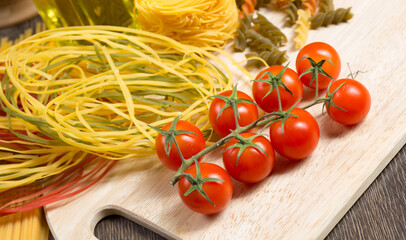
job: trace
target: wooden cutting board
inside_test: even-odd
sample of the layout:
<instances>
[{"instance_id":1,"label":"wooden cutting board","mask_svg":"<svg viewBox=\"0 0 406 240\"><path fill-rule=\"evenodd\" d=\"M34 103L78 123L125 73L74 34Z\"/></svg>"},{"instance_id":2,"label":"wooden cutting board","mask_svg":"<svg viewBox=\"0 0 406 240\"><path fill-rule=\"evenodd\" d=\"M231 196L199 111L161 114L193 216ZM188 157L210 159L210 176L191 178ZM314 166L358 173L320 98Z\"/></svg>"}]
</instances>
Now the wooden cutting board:
<instances>
[{"instance_id":1,"label":"wooden cutting board","mask_svg":"<svg viewBox=\"0 0 406 240\"><path fill-rule=\"evenodd\" d=\"M246 185L234 182L235 190L231 204L223 211L217 215L207 216L191 212L181 202L178 196L176 187L171 188L168 183L174 172L152 163L149 168L136 167L133 161L124 161L119 164L100 182L96 186L82 194L71 199L46 206L46 216L51 230L56 239L95 239L93 232L95 226L100 219L109 214L120 214L169 238L196 239L323 239L406 142L406 65L404 61L406 54L406 1L402 0L387 1L383 0L357 1L341 0L335 1L336 7L353 7L354 18L348 23L311 31L308 42L317 41L324 41L335 47L341 55L343 67L341 77L346 77L350 71L346 68L347 62L353 71L363 71L357 77L370 91L372 98L372 108L367 118L360 125L349 127L342 126L330 120L327 114L322 114L321 105L309 109L319 122L321 137L317 150L308 158L298 162L290 162L278 156L274 171L265 181L254 185ZM270 11L261 10L265 15L270 17L278 26L282 26L283 15ZM205 161L222 164L219 151L206 156ZM290 50L289 55L292 60L296 58L297 51ZM293 30L289 28L282 29L291 38ZM237 59L242 54L235 54ZM247 86L248 82L240 85ZM290 67L294 67L293 60Z\"/></svg>"}]
</instances>

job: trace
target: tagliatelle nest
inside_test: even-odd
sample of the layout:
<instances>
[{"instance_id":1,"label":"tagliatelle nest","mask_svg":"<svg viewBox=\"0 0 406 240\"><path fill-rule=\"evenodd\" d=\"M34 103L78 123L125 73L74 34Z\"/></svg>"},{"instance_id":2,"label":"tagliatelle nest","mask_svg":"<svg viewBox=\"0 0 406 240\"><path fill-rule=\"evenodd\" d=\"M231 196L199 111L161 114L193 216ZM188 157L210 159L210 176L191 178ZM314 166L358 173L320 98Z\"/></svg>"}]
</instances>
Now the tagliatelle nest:
<instances>
[{"instance_id":1,"label":"tagliatelle nest","mask_svg":"<svg viewBox=\"0 0 406 240\"><path fill-rule=\"evenodd\" d=\"M214 54L204 49L184 45L169 38L156 34L127 28L103 26L94 27L75 27L51 30L40 33L15 45L0 55L0 74L4 74L0 95L3 114L0 118L0 128L5 136L13 136L8 140L2 139L0 157L0 191L33 182L39 179L58 174L86 159L89 154L109 159L120 159L134 157L142 157L153 153L155 132L148 125L160 127L174 119L178 115L200 127L203 131L209 128L207 98L231 87L233 76L229 67ZM238 65L231 57L226 55L232 64ZM240 70L249 75L241 66Z\"/></svg>"}]
</instances>

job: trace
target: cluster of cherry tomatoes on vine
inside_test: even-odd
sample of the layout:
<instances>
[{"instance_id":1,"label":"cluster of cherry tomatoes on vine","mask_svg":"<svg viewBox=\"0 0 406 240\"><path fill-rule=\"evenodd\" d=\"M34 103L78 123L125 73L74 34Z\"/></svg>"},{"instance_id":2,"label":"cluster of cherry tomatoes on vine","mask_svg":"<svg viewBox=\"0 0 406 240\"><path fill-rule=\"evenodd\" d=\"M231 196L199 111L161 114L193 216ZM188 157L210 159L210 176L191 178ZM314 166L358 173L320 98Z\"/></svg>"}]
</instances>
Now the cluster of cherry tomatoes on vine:
<instances>
[{"instance_id":1,"label":"cluster of cherry tomatoes on vine","mask_svg":"<svg viewBox=\"0 0 406 240\"><path fill-rule=\"evenodd\" d=\"M299 51L296 61L296 72L287 66L272 66L259 73L252 85L252 91L253 99L245 93L235 89L226 91L214 97L209 110L209 120L214 131L222 138L213 145L207 146L202 133L199 128L188 122L177 119L160 129L156 129L159 133L156 139L156 150L159 158L165 166L177 172L172 180L172 185L178 182L179 195L186 206L194 211L205 214L217 213L227 206L232 197L233 191L231 177L238 181L246 183L255 183L263 180L271 174L275 160L275 152L285 158L292 160L299 160L308 157L316 148L319 140L320 132L316 119L305 109L319 103L323 103L330 117L339 123L346 125L352 125L361 122L369 112L371 100L368 90L359 82L351 78L338 79L341 69L341 60L336 50L331 46L322 42L316 42L307 45ZM224 147L222 156L225 169L212 163L198 163L203 156L217 147ZM307 106L301 108L297 107L303 95L303 85L315 89L315 100ZM269 128L269 137L254 132L258 127ZM322 97L318 96L320 90L328 89L326 95ZM267 113L260 117L258 107Z\"/></svg>"}]
</instances>

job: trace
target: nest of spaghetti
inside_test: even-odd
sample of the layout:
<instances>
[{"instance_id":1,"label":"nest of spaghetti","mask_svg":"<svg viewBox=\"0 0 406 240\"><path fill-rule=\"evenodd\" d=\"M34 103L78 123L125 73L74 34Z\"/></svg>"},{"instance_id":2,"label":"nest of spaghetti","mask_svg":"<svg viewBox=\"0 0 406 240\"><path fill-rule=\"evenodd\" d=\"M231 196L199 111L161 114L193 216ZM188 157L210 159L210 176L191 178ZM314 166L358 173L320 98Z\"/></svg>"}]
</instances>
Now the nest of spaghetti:
<instances>
[{"instance_id":1,"label":"nest of spaghetti","mask_svg":"<svg viewBox=\"0 0 406 240\"><path fill-rule=\"evenodd\" d=\"M74 195L92 185L112 168L117 159L131 159L138 160L154 154L154 140L156 133L149 126L161 127L178 116L199 126L202 131L210 131L208 116L208 98L232 86L233 74L229 64L239 66L229 55L216 48L207 49L184 45L165 36L134 29L104 26L55 29L39 33L2 52L0 56L1 101L0 122L0 194L0 215L30 209ZM219 55L226 57L230 62L221 61ZM147 161L156 161L154 157L149 157ZM243 68L239 67L243 73L248 74Z\"/></svg>"},{"instance_id":2,"label":"nest of spaghetti","mask_svg":"<svg viewBox=\"0 0 406 240\"><path fill-rule=\"evenodd\" d=\"M235 0L174 0L170 1L162 0L135 0L134 15L135 21L141 29L160 34L176 40L182 43L203 47L211 46L216 47L222 47L233 39L239 25L238 17L239 13Z\"/></svg>"}]
</instances>

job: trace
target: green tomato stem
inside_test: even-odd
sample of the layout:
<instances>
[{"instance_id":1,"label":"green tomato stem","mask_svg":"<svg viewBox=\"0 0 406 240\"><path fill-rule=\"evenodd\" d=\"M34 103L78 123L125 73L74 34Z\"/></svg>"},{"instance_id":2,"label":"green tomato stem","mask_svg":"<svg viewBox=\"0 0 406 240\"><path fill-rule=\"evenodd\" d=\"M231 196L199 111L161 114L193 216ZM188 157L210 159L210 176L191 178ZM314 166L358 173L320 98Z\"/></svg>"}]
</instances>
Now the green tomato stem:
<instances>
[{"instance_id":1,"label":"green tomato stem","mask_svg":"<svg viewBox=\"0 0 406 240\"><path fill-rule=\"evenodd\" d=\"M281 100L279 89L279 88L275 82L276 87L275 88L277 94L278 100L278 104L280 113L282 110L283 112Z\"/></svg>"},{"instance_id":2,"label":"green tomato stem","mask_svg":"<svg viewBox=\"0 0 406 240\"><path fill-rule=\"evenodd\" d=\"M198 159L219 147L223 145L236 135L240 134L258 126L267 126L277 119L278 117L283 119L289 116L291 109L290 109L285 113L282 108L281 98L276 78L272 78L272 84L276 90L278 101L279 111L266 114L258 119L252 123L242 127L239 125L238 118L238 112L235 101L231 101L230 104L234 111L234 116L236 125L236 129L231 133L221 139L212 145L204 149L192 157L183 161L182 160L182 164L170 182L170 185L175 185L179 180L185 170L193 163ZM312 102L301 109L306 109L322 102L326 102L327 98L318 98L318 77L319 71L318 67L322 66L317 66L314 70L316 84L315 100ZM319 65L321 65L325 62L323 62Z\"/></svg>"},{"instance_id":3,"label":"green tomato stem","mask_svg":"<svg viewBox=\"0 0 406 240\"><path fill-rule=\"evenodd\" d=\"M192 157L182 162L182 164L170 182L170 185L175 185L179 180L182 175L183 172L194 163L194 161L209 153L219 147L220 147L226 143L232 138L233 138L235 133L240 134L258 126L260 126L273 120L275 119L271 116L275 116L276 113L269 113L267 114L248 125L244 126L243 127L239 126L234 131L234 133L231 133L219 140L215 143L214 144L207 147Z\"/></svg>"},{"instance_id":4,"label":"green tomato stem","mask_svg":"<svg viewBox=\"0 0 406 240\"><path fill-rule=\"evenodd\" d=\"M234 130L234 133L231 133L224 137L219 140L213 144L207 147L192 157L183 161L181 166L171 180L170 185L174 186L178 182L184 171L200 158L228 142L231 139L235 136L235 133L240 134L258 126L265 125L273 121L278 117L282 116L283 111L268 113L259 118L255 121L243 127L239 126ZM315 105L326 101L326 98L318 98L311 103L301 108L306 109ZM177 145L176 143L175 141L175 145Z\"/></svg>"},{"instance_id":5,"label":"green tomato stem","mask_svg":"<svg viewBox=\"0 0 406 240\"><path fill-rule=\"evenodd\" d=\"M238 119L239 119L237 105L234 101L231 101L231 106L233 110L235 122L236 128L240 127Z\"/></svg>"},{"instance_id":6,"label":"green tomato stem","mask_svg":"<svg viewBox=\"0 0 406 240\"><path fill-rule=\"evenodd\" d=\"M327 101L328 100L330 99L328 98L319 98L315 99L312 103L310 103L307 105L300 108L305 109L306 109L311 107L320 103L323 103Z\"/></svg>"}]
</instances>

